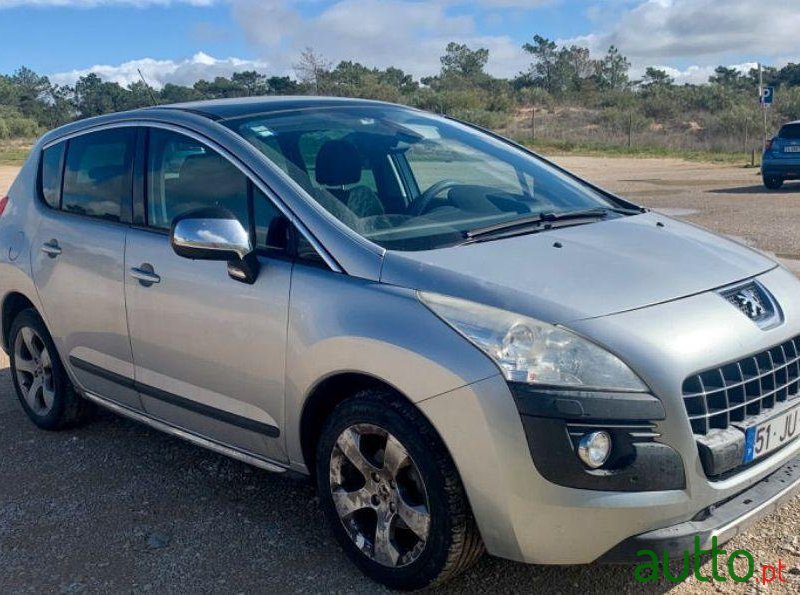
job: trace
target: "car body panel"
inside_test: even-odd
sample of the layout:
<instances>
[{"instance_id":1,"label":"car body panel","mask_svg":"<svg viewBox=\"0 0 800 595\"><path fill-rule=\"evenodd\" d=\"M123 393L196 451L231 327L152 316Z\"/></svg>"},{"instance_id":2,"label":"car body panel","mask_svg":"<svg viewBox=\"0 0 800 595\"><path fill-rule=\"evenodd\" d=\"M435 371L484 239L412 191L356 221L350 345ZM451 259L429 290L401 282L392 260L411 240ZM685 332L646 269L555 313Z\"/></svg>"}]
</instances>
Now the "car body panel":
<instances>
[{"instance_id":1,"label":"car body panel","mask_svg":"<svg viewBox=\"0 0 800 595\"><path fill-rule=\"evenodd\" d=\"M762 273L776 266L774 262L752 250L693 226L652 213L491 241L430 251L404 253L388 252L382 275L383 282L461 297L522 313L552 323L596 317L639 308L696 294Z\"/></svg>"},{"instance_id":2,"label":"car body panel","mask_svg":"<svg viewBox=\"0 0 800 595\"><path fill-rule=\"evenodd\" d=\"M124 281L136 382L218 410L281 429L283 424L286 331L292 263L281 259L263 259L263 269L252 286L228 277L225 262L192 260L178 256L171 247L168 235L132 228L126 244L126 270L148 263L161 278L160 282L147 286L127 274ZM191 411L142 391L142 401L149 414L208 437L278 460L285 458L280 442L272 437Z\"/></svg>"},{"instance_id":3,"label":"car body panel","mask_svg":"<svg viewBox=\"0 0 800 595\"><path fill-rule=\"evenodd\" d=\"M336 273L312 266L297 264L293 275L288 337L286 399L287 407L287 446L292 464L297 470L306 471L299 436L300 423L305 401L322 381L335 375L355 372L379 379L394 387L413 402L419 402L498 373L498 368L490 359L467 342L418 301L414 292Z\"/></svg>"},{"instance_id":4,"label":"car body panel","mask_svg":"<svg viewBox=\"0 0 800 595\"><path fill-rule=\"evenodd\" d=\"M133 379L133 366L125 308L124 283L124 258L126 226L45 209L41 212L41 222L34 236L31 251L32 273L53 338L63 358L75 358L128 379ZM102 394L131 408L142 408L136 390L108 380L87 367L74 369L74 375L86 390ZM52 256L40 250L43 244L57 240L62 254Z\"/></svg>"}]
</instances>

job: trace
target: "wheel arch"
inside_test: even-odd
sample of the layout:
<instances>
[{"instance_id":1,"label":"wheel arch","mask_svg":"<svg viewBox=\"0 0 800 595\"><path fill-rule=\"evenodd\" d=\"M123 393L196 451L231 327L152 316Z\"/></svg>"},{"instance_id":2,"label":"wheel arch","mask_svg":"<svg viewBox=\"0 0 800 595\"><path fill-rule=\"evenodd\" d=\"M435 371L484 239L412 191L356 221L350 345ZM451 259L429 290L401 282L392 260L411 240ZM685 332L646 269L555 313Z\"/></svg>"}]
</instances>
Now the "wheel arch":
<instances>
[{"instance_id":1,"label":"wheel arch","mask_svg":"<svg viewBox=\"0 0 800 595\"><path fill-rule=\"evenodd\" d=\"M9 349L8 335L14 320L19 313L27 309L32 309L41 315L33 302L25 295L18 291L12 291L5 296L2 303L2 312L1 316L2 328L2 347L7 353Z\"/></svg>"},{"instance_id":2,"label":"wheel arch","mask_svg":"<svg viewBox=\"0 0 800 595\"><path fill-rule=\"evenodd\" d=\"M317 444L326 420L339 404L363 390L368 389L381 389L391 393L396 398L404 400L413 405L413 401L389 383L375 376L362 372L349 371L332 374L322 379L310 390L302 408L299 431L300 443L304 463L308 471L313 474L315 462Z\"/></svg>"}]
</instances>

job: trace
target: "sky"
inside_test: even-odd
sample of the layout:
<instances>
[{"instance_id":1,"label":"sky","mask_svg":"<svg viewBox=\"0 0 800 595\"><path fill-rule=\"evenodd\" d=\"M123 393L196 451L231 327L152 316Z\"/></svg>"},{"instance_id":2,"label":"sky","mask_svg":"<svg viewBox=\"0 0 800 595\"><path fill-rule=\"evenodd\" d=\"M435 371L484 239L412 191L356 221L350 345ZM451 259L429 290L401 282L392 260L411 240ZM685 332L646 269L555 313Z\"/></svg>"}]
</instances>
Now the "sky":
<instances>
[{"instance_id":1,"label":"sky","mask_svg":"<svg viewBox=\"0 0 800 595\"><path fill-rule=\"evenodd\" d=\"M61 84L70 84L91 70L110 80L128 84L138 79L137 67L156 88L166 83L191 84L197 80L252 69L272 75L291 75L301 51L310 46L332 63L347 59L376 67L397 66L419 77L439 71L439 58L450 40L491 50L487 71L497 76L512 77L528 68L530 61L521 46L536 34L564 43L584 45L600 56L613 43L632 61L634 77L650 65L666 69L679 82L705 82L717 64L747 69L759 61L778 66L800 61L800 0L516 0L0 0L0 73L10 73L23 64Z\"/></svg>"}]
</instances>

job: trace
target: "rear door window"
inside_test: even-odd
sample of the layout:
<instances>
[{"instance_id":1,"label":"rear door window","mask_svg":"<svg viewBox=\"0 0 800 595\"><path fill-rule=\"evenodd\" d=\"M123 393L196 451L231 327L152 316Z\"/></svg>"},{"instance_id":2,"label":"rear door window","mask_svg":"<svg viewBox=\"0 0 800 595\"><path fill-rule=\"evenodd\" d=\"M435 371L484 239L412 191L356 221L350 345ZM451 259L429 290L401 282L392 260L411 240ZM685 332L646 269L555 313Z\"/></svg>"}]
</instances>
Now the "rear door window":
<instances>
[{"instance_id":1,"label":"rear door window","mask_svg":"<svg viewBox=\"0 0 800 595\"><path fill-rule=\"evenodd\" d=\"M63 159L65 150L65 143L60 143L47 149L43 153L41 171L41 194L46 204L52 208L58 209L60 205L61 184Z\"/></svg>"},{"instance_id":2,"label":"rear door window","mask_svg":"<svg viewBox=\"0 0 800 595\"><path fill-rule=\"evenodd\" d=\"M62 209L69 212L112 221L120 221L122 205L130 202L132 179L132 165L135 148L136 131L132 128L120 128L86 134L70 140L68 144L63 188Z\"/></svg>"}]
</instances>

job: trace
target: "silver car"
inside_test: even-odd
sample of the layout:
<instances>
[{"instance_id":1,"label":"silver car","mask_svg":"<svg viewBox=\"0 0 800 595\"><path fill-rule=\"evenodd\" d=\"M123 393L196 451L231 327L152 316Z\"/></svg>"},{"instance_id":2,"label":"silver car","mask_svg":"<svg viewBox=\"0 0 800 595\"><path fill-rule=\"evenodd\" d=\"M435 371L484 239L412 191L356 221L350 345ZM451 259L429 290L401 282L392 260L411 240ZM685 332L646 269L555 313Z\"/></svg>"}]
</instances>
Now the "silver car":
<instances>
[{"instance_id":1,"label":"silver car","mask_svg":"<svg viewBox=\"0 0 800 595\"><path fill-rule=\"evenodd\" d=\"M800 281L769 258L732 241L636 206L503 139L465 124L401 106L358 100L322 98L252 98L150 108L77 122L48 133L37 143L0 209L0 284L3 346L10 355L14 387L31 421L47 431L71 427L84 420L95 404L224 454L275 472L293 471L315 477L323 512L344 550L367 575L392 588L415 589L443 581L466 569L484 553L538 565L631 561L642 548L670 554L730 538L795 492L800 481L798 427L800 368Z\"/></svg>"}]
</instances>

